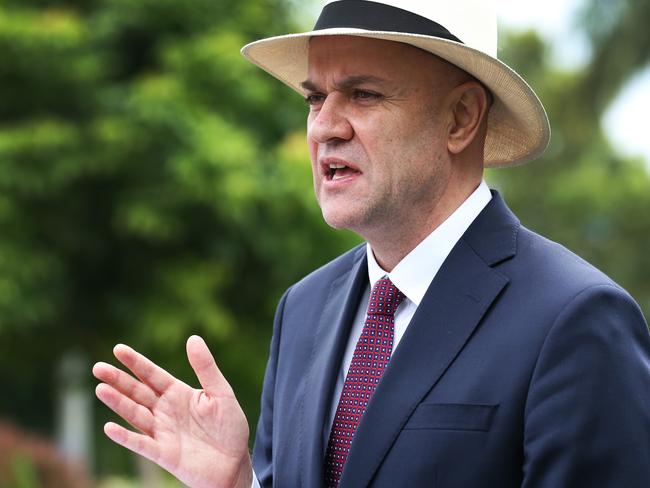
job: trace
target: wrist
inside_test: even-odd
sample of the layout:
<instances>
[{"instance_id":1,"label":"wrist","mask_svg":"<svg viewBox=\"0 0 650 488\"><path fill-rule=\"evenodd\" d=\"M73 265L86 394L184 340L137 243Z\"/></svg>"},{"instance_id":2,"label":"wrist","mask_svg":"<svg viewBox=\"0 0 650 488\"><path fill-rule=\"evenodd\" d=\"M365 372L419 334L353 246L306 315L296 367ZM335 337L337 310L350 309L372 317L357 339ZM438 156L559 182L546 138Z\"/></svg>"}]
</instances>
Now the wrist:
<instances>
[{"instance_id":1,"label":"wrist","mask_svg":"<svg viewBox=\"0 0 650 488\"><path fill-rule=\"evenodd\" d=\"M254 474L250 455L247 451L240 464L237 480L235 484L234 483L234 488L251 488L253 482L253 478Z\"/></svg>"}]
</instances>

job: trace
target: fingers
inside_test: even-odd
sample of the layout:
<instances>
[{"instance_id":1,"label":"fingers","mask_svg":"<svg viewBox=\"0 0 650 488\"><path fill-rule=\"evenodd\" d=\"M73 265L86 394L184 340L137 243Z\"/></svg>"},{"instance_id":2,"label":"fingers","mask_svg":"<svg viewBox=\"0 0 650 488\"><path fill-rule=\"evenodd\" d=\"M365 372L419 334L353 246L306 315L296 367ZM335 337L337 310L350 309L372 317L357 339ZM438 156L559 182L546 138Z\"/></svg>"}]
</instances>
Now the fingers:
<instances>
[{"instance_id":1,"label":"fingers","mask_svg":"<svg viewBox=\"0 0 650 488\"><path fill-rule=\"evenodd\" d=\"M133 378L132 376L107 363L99 362L93 368L93 375L98 379L111 386L137 403L151 409L155 404L158 399L158 397L150 387Z\"/></svg>"},{"instance_id":2,"label":"fingers","mask_svg":"<svg viewBox=\"0 0 650 488\"><path fill-rule=\"evenodd\" d=\"M109 438L118 444L136 453L141 455L154 462L157 462L159 455L158 445L154 439L148 436L132 432L119 425L109 421L104 427L104 431Z\"/></svg>"},{"instance_id":3,"label":"fingers","mask_svg":"<svg viewBox=\"0 0 650 488\"><path fill-rule=\"evenodd\" d=\"M203 339L199 336L193 335L187 340L187 351L188 359L200 382L204 390L212 394L232 394L232 390L227 381L218 368L213 357Z\"/></svg>"},{"instance_id":4,"label":"fingers","mask_svg":"<svg viewBox=\"0 0 650 488\"><path fill-rule=\"evenodd\" d=\"M156 393L160 395L177 380L165 370L161 368L144 356L128 346L121 344L117 344L113 351L116 358L125 366L135 374L140 380L151 388Z\"/></svg>"},{"instance_id":5,"label":"fingers","mask_svg":"<svg viewBox=\"0 0 650 488\"><path fill-rule=\"evenodd\" d=\"M96 386L96 396L112 410L123 418L134 427L143 432L149 434L153 434L154 424L154 418L152 412L147 408L138 404L108 384L103 383Z\"/></svg>"}]
</instances>

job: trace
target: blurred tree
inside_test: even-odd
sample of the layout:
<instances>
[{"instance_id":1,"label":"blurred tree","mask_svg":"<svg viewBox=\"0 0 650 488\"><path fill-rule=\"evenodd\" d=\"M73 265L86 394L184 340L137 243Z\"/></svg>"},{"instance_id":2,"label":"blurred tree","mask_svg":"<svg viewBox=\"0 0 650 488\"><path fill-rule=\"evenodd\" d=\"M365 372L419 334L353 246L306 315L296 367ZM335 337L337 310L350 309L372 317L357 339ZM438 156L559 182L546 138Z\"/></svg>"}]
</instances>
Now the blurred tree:
<instances>
[{"instance_id":1,"label":"blurred tree","mask_svg":"<svg viewBox=\"0 0 650 488\"><path fill-rule=\"evenodd\" d=\"M585 5L579 19L582 23L591 42L593 55L590 68L585 74L582 84L582 88L591 92L591 107L595 116L601 115L630 77L650 62L650 35L647 29L647 20L650 16L650 3L646 0L593 0Z\"/></svg>"},{"instance_id":2,"label":"blurred tree","mask_svg":"<svg viewBox=\"0 0 650 488\"><path fill-rule=\"evenodd\" d=\"M300 98L243 60L238 51L246 41L290 30L286 4L269 0L97 0L93 1L15 0L0 5L0 352L0 411L49 433L53 431L54 367L66 351L81 350L87 358L110 360L113 343L130 343L195 385L184 357L184 340L192 333L202 334L211 345L222 369L232 382L253 425L257 417L259 387L266 360L273 313L278 296L292 282L357 241L350 234L330 232L322 222L310 192L310 170L300 136L305 110ZM100 472L127 455L101 438L97 451ZM99 422L109 416L105 408L98 408Z\"/></svg>"},{"instance_id":3,"label":"blurred tree","mask_svg":"<svg viewBox=\"0 0 650 488\"><path fill-rule=\"evenodd\" d=\"M502 57L519 71L535 89L546 106L554 134L549 149L538 162L518 168L489 172L489 179L505 193L510 204L526 225L562 243L602 269L629 290L642 306L647 317L650 313L650 259L646 251L650 238L650 177L645 160L623 157L611 145L601 127L602 115L630 77L650 62L650 35L645 26L650 4L643 0L627 0L613 3L602 0L596 0L587 4L579 20L591 40L591 60L584 69L562 70L552 65L547 47L534 32L511 33L503 41Z\"/></svg>"},{"instance_id":4,"label":"blurred tree","mask_svg":"<svg viewBox=\"0 0 650 488\"><path fill-rule=\"evenodd\" d=\"M87 475L79 467L69 463L56 449L53 445L46 440L24 432L14 426L0 420L0 488L87 488L93 485Z\"/></svg>"}]
</instances>

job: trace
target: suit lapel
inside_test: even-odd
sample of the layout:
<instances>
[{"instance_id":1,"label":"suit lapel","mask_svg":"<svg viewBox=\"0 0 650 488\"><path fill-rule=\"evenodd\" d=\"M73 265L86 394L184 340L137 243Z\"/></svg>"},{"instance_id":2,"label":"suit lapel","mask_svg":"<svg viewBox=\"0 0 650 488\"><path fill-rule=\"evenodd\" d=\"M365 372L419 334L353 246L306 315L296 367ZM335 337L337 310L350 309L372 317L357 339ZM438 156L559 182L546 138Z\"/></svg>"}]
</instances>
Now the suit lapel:
<instances>
[{"instance_id":1,"label":"suit lapel","mask_svg":"<svg viewBox=\"0 0 650 488\"><path fill-rule=\"evenodd\" d=\"M340 487L367 486L381 462L414 409L438 381L469 339L486 311L508 283L508 279L490 266L515 254L518 223L496 194L493 199L454 248L431 284L406 331L366 411L354 438L341 481Z\"/></svg>"},{"instance_id":2,"label":"suit lapel","mask_svg":"<svg viewBox=\"0 0 650 488\"><path fill-rule=\"evenodd\" d=\"M364 245L356 252L355 263L350 270L332 282L329 295L324 304L316 332L312 360L306 373L301 412L301 448L299 454L302 473L300 486L319 487L324 484L324 452L322 440L325 420L330 414L332 396L337 374L341 366L343 353L349 336L351 324L356 313L361 295L368 283L367 264Z\"/></svg>"}]
</instances>

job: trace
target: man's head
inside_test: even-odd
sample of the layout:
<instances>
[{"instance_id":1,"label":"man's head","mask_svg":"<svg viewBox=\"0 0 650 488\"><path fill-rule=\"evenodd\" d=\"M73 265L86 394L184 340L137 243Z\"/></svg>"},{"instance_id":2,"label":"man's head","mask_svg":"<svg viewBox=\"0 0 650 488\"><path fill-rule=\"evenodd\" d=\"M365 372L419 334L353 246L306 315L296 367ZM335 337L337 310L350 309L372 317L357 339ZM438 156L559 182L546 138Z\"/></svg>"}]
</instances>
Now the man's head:
<instances>
[{"instance_id":1,"label":"man's head","mask_svg":"<svg viewBox=\"0 0 650 488\"><path fill-rule=\"evenodd\" d=\"M410 45L438 56L470 74L488 88L495 99L488 114L488 130L485 143L484 162L486 167L504 167L526 163L538 157L545 150L550 138L550 127L543 107L536 95L519 75L497 58L497 24L494 3L489 0L332 0L325 5L312 31L273 37L250 43L242 49L243 56L302 94L301 84L307 76L311 39L332 36L349 36L387 40Z\"/></svg>"},{"instance_id":2,"label":"man's head","mask_svg":"<svg viewBox=\"0 0 650 488\"><path fill-rule=\"evenodd\" d=\"M486 132L489 97L486 89L469 74L432 54L402 43L349 36L314 37L310 43L308 76L302 84L309 107L308 138L316 194L326 220L331 226L349 228L369 239L405 225L427 226L427 221L446 211L444 207L463 200L480 182L483 165L483 146Z\"/></svg>"},{"instance_id":3,"label":"man's head","mask_svg":"<svg viewBox=\"0 0 650 488\"><path fill-rule=\"evenodd\" d=\"M542 104L524 80L496 57L497 44L496 15L490 0L336 0L327 2L312 31L264 39L244 46L243 55L309 99L308 135L316 194L328 224L352 229L370 242L377 258L387 271L459 206L479 184L482 167L502 167L526 163L542 153L550 140L550 127Z\"/></svg>"}]
</instances>

